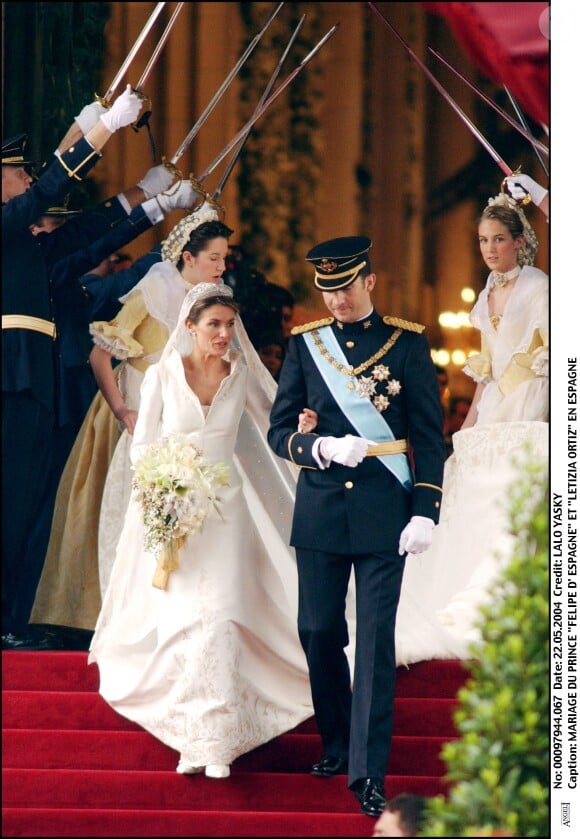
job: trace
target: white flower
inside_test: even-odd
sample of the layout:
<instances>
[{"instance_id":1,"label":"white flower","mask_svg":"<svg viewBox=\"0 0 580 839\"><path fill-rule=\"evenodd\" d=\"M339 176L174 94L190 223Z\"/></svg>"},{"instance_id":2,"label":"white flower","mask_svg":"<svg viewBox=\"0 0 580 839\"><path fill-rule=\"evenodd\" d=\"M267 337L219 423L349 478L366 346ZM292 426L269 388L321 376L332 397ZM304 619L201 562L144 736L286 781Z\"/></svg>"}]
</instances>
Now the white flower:
<instances>
[{"instance_id":1,"label":"white flower","mask_svg":"<svg viewBox=\"0 0 580 839\"><path fill-rule=\"evenodd\" d=\"M229 473L225 463L209 464L201 450L184 435L174 434L148 446L135 465L132 486L141 507L145 529L145 548L156 554L170 541L201 530L206 519L213 509L217 509L218 488L229 484Z\"/></svg>"}]
</instances>

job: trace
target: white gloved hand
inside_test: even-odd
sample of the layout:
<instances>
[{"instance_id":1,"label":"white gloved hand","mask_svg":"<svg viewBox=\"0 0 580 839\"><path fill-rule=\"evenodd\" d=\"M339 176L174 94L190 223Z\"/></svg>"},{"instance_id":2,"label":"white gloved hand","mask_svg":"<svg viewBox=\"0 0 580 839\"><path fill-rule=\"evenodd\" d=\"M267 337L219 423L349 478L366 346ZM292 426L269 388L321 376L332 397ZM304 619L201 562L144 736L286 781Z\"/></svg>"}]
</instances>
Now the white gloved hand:
<instances>
[{"instance_id":1,"label":"white gloved hand","mask_svg":"<svg viewBox=\"0 0 580 839\"><path fill-rule=\"evenodd\" d=\"M521 201L529 194L532 201L536 206L540 205L545 197L549 192L529 176L524 174L519 174L506 177L505 183L509 193L514 200Z\"/></svg>"},{"instance_id":2,"label":"white gloved hand","mask_svg":"<svg viewBox=\"0 0 580 839\"><path fill-rule=\"evenodd\" d=\"M193 189L189 181L184 180L176 190L171 190L169 194L160 194L155 197L164 212L168 212L175 209L184 209L191 210L200 194ZM204 208L209 207L209 205L206 201L203 206Z\"/></svg>"},{"instance_id":3,"label":"white gloved hand","mask_svg":"<svg viewBox=\"0 0 580 839\"><path fill-rule=\"evenodd\" d=\"M431 544L434 525L434 521L430 518L417 515L413 516L400 535L399 546L399 554L403 555L407 553L414 554L420 554L427 550Z\"/></svg>"},{"instance_id":4,"label":"white gloved hand","mask_svg":"<svg viewBox=\"0 0 580 839\"><path fill-rule=\"evenodd\" d=\"M175 174L169 170L169 168L162 163L149 169L136 185L141 188L145 194L145 198L149 199L169 188L173 183L175 179Z\"/></svg>"},{"instance_id":5,"label":"white gloved hand","mask_svg":"<svg viewBox=\"0 0 580 839\"><path fill-rule=\"evenodd\" d=\"M85 136L98 122L100 117L107 112L108 109L98 101L91 102L93 103L85 105L78 115L74 119L82 132Z\"/></svg>"},{"instance_id":6,"label":"white gloved hand","mask_svg":"<svg viewBox=\"0 0 580 839\"><path fill-rule=\"evenodd\" d=\"M359 464L364 458L371 442L363 438L352 436L347 436L339 438L330 436L320 438L319 451L320 456L325 460L335 462L346 466L353 467Z\"/></svg>"},{"instance_id":7,"label":"white gloved hand","mask_svg":"<svg viewBox=\"0 0 580 839\"><path fill-rule=\"evenodd\" d=\"M106 128L112 133L123 127L133 124L136 121L143 104L144 100L132 91L130 83L128 84L124 92L115 100L110 109L101 115L100 119Z\"/></svg>"}]
</instances>

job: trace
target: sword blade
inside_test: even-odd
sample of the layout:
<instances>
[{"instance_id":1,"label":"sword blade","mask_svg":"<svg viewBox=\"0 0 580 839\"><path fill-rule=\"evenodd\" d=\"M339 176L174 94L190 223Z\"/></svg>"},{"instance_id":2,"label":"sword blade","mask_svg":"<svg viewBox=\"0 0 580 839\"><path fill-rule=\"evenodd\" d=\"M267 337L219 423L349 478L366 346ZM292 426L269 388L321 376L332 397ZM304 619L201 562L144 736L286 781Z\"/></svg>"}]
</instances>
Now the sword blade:
<instances>
[{"instance_id":1,"label":"sword blade","mask_svg":"<svg viewBox=\"0 0 580 839\"><path fill-rule=\"evenodd\" d=\"M521 110L517 102L505 84L504 89L517 116L523 128L527 133L531 133L524 114ZM533 148L537 158L547 178L549 178L549 170L537 147L534 144Z\"/></svg>"},{"instance_id":2,"label":"sword blade","mask_svg":"<svg viewBox=\"0 0 580 839\"><path fill-rule=\"evenodd\" d=\"M534 138L530 131L528 126L523 123L519 124L489 97L463 75L460 71L455 68L435 50L429 47L430 52L466 84L473 91L484 101L498 113L503 117L505 121L521 134L537 149L547 156L549 155L549 150L539 141ZM516 106L509 91L505 88L507 93L517 114Z\"/></svg>"},{"instance_id":3,"label":"sword blade","mask_svg":"<svg viewBox=\"0 0 580 839\"><path fill-rule=\"evenodd\" d=\"M146 67L137 83L135 90L141 92L146 84L157 61L181 10L185 2L178 3L165 29L152 54Z\"/></svg>"},{"instance_id":4,"label":"sword blade","mask_svg":"<svg viewBox=\"0 0 580 839\"><path fill-rule=\"evenodd\" d=\"M238 74L240 69L256 46L274 18L285 3L280 3L271 14L260 31L252 40L234 67L230 72L202 114L196 122L171 159L171 162L174 166L187 149L200 129L207 119L233 80Z\"/></svg>"},{"instance_id":5,"label":"sword blade","mask_svg":"<svg viewBox=\"0 0 580 839\"><path fill-rule=\"evenodd\" d=\"M211 174L215 169L253 126L257 121L304 68L315 55L330 38L338 28L339 24L337 22L315 46L310 52L284 80L275 91L264 102L261 107L257 107L253 115L238 132L219 154L205 172L205 176Z\"/></svg>"},{"instance_id":6,"label":"sword blade","mask_svg":"<svg viewBox=\"0 0 580 839\"><path fill-rule=\"evenodd\" d=\"M295 29L262 94L255 110L254 115L263 106L269 96L286 60L291 49L305 21L306 15L303 15ZM251 126L246 131L230 160L213 194L212 199L217 201L246 143L251 131ZM205 173L200 177L199 182L202 183L210 172Z\"/></svg>"},{"instance_id":7,"label":"sword blade","mask_svg":"<svg viewBox=\"0 0 580 839\"><path fill-rule=\"evenodd\" d=\"M122 64L106 92L103 98L107 103L111 98L118 85L125 75L136 54L150 31L166 3L164 2L158 2L142 30Z\"/></svg>"},{"instance_id":8,"label":"sword blade","mask_svg":"<svg viewBox=\"0 0 580 839\"><path fill-rule=\"evenodd\" d=\"M389 29L399 41L416 64L420 67L423 72L450 105L467 127L493 159L506 176L510 176L513 171L470 119L450 95L397 31L392 25L376 7L374 3L368 1L368 4L372 10Z\"/></svg>"}]
</instances>

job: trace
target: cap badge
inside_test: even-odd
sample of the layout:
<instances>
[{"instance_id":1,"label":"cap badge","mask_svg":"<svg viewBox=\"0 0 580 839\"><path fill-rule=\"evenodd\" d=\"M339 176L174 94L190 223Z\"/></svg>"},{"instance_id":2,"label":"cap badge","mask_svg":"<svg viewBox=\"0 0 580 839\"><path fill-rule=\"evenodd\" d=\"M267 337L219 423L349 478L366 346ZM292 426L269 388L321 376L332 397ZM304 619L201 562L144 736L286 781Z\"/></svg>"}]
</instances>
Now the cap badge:
<instances>
[{"instance_id":1,"label":"cap badge","mask_svg":"<svg viewBox=\"0 0 580 839\"><path fill-rule=\"evenodd\" d=\"M318 267L319 270L325 273L330 273L336 270L337 266L337 262L324 258L320 263Z\"/></svg>"}]
</instances>

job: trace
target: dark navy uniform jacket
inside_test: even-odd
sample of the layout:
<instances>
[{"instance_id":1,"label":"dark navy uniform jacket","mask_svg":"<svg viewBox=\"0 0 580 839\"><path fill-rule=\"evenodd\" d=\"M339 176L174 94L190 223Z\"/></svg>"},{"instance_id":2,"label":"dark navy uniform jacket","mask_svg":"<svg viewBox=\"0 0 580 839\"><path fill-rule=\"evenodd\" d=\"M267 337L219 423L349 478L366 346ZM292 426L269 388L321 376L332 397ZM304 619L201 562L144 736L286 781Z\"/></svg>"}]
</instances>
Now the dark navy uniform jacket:
<instances>
[{"instance_id":1,"label":"dark navy uniform jacket","mask_svg":"<svg viewBox=\"0 0 580 839\"><path fill-rule=\"evenodd\" d=\"M58 370L57 420L60 426L73 422L80 426L97 390L97 384L88 360L93 344L88 327L93 320L112 320L121 308L119 298L128 292L147 272L154 263L161 261L161 254L159 246L135 261L132 265L109 276L85 274L87 267L93 268L107 256L129 241L126 237L111 247L112 238L126 226L123 222L91 246L56 263L50 270L55 318L57 329L56 347ZM142 214L150 226L152 225L140 207L132 211L131 216ZM130 229L135 237L137 228L133 225Z\"/></svg>"},{"instance_id":2,"label":"dark navy uniform jacket","mask_svg":"<svg viewBox=\"0 0 580 839\"><path fill-rule=\"evenodd\" d=\"M2 315L32 316L48 324L54 323L48 276L47 261L38 237L33 236L29 229L50 207L62 203L75 184L88 173L101 156L82 138L62 154L25 193L10 200L2 208ZM55 369L52 336L26 328L2 328L2 393L20 393L28 391L50 410L54 410L55 386Z\"/></svg>"},{"instance_id":3,"label":"dark navy uniform jacket","mask_svg":"<svg viewBox=\"0 0 580 839\"><path fill-rule=\"evenodd\" d=\"M350 468L333 462L327 470L321 470L312 456L312 446L317 436L361 436L342 412L314 362L302 334L292 334L279 379L277 394L272 409L268 440L275 453L302 467L299 475L290 543L296 547L347 554L397 550L400 534L412 515L426 516L438 523L443 469L446 453L443 434L443 419L435 371L426 337L421 334L423 327L393 318L382 319L374 310L368 319L352 324L341 324L330 318L294 329L294 333L312 330L319 324L329 324L349 364L356 368L377 354L401 326L399 336L388 351L357 376L371 378L378 365L389 370L379 369L373 399L382 395L389 405L380 413L398 440L407 440L412 449L413 487L408 492L377 457L366 456L358 467ZM298 416L306 406L318 412L318 425L314 434L297 433ZM351 379L344 375L345 388Z\"/></svg>"}]
</instances>

